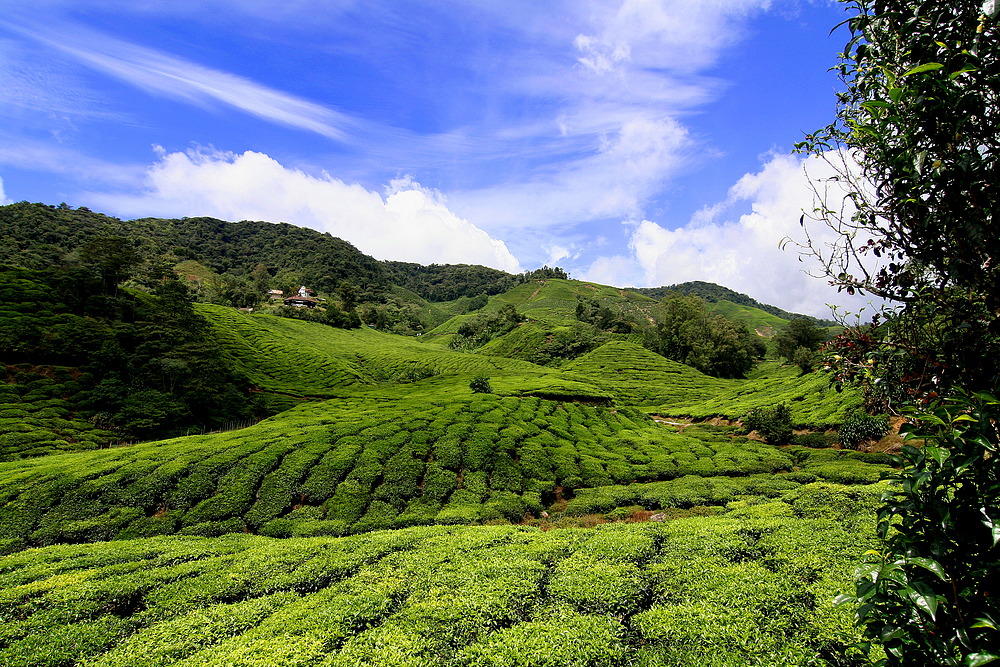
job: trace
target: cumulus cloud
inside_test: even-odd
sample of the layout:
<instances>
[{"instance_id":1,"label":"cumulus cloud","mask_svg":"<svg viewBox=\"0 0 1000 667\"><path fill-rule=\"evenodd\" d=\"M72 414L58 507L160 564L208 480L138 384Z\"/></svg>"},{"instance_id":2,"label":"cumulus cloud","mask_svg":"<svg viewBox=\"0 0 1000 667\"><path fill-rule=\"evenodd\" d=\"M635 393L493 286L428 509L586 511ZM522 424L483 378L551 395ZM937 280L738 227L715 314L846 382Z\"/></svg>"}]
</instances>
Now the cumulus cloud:
<instances>
[{"instance_id":1,"label":"cumulus cloud","mask_svg":"<svg viewBox=\"0 0 1000 667\"><path fill-rule=\"evenodd\" d=\"M611 284L666 285L696 280L714 282L790 311L824 317L830 316L829 304L841 305L855 312L869 300L839 293L826 280L806 274L820 267L808 257L800 259L794 243L805 243L805 233L799 222L804 211L811 211L814 206L812 183L834 176L833 168L822 160L781 155L771 157L759 172L744 175L731 189L726 201L703 210L684 226L671 230L656 222L645 219L633 224L629 246L631 256L601 257L587 270L587 278ZM833 232L817 223L809 226L813 241L821 246L836 240ZM733 209L748 207L750 211L737 216ZM783 249L782 240L791 239L793 243Z\"/></svg>"},{"instance_id":2,"label":"cumulus cloud","mask_svg":"<svg viewBox=\"0 0 1000 667\"><path fill-rule=\"evenodd\" d=\"M3 179L0 177L0 205L6 205L12 203L12 200L8 199L5 192L4 187Z\"/></svg>"},{"instance_id":3,"label":"cumulus cloud","mask_svg":"<svg viewBox=\"0 0 1000 667\"><path fill-rule=\"evenodd\" d=\"M349 184L325 174L317 177L285 166L265 154L250 151L238 154L207 150L168 153L161 150L159 159L147 172L146 190L138 195L91 195L90 200L122 216L209 216L229 220L248 219L290 223L319 230L347 240L366 253L378 258L423 263L479 263L515 273L522 269L505 244L450 211L443 196L409 179L394 181L383 196L356 184Z\"/></svg>"}]
</instances>

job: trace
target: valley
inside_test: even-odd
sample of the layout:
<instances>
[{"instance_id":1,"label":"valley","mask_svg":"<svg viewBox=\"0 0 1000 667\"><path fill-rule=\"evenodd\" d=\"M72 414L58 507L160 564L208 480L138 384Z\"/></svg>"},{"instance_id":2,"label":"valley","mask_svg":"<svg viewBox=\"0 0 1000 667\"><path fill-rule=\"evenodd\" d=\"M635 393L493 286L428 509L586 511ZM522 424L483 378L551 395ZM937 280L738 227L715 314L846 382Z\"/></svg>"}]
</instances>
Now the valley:
<instances>
[{"instance_id":1,"label":"valley","mask_svg":"<svg viewBox=\"0 0 1000 667\"><path fill-rule=\"evenodd\" d=\"M777 357L774 340L751 331L780 331L790 320L744 303L662 295L572 280L552 269L517 277L476 269L389 267L356 256L349 264L367 271L322 278L304 260L294 282L322 285L309 318L261 302L241 307L206 297L211 281L245 280L261 258L222 242L239 223L195 223L221 233L184 246L173 222L135 221L147 244L131 277L80 296L58 271L88 271L73 258L95 237L131 233L127 224L82 211L12 205L0 215L41 216L60 237L44 248L23 235L6 247L0 335L6 378L0 389L0 653L9 665L234 665L861 665L851 608L834 605L862 554L875 545L875 511L892 459L872 442L861 451L841 447L836 430L861 409L861 394ZM752 410L787 407L787 436L772 442L740 427ZM714 342L712 347L685 347L670 325L679 316ZM410 270L410 288L363 278L391 273ZM267 248L268 257L290 257L277 242L247 242L239 248ZM357 312L360 326L319 317L324 312ZM198 287L183 284L192 262L207 268ZM713 376L665 355L672 353L720 372ZM35 258L59 257L64 268L46 270ZM754 353L748 370L723 362ZM59 216L81 224L59 233ZM270 264L271 289L283 268Z\"/></svg>"}]
</instances>

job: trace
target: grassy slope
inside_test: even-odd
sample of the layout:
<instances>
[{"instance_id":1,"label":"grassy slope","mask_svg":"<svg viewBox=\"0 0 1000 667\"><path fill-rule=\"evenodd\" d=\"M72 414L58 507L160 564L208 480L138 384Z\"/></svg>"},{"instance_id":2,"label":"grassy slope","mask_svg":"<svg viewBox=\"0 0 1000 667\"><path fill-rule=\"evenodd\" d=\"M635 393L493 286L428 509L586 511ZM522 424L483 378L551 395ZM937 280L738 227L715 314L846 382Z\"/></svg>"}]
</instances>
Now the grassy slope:
<instances>
[{"instance_id":1,"label":"grassy slope","mask_svg":"<svg viewBox=\"0 0 1000 667\"><path fill-rule=\"evenodd\" d=\"M655 302L647 297L613 287L572 280L551 279L523 284L498 297L498 301L512 304L525 316L552 324L570 324L576 321L575 312L578 298L591 298L620 312L639 313L649 310Z\"/></svg>"},{"instance_id":2,"label":"grassy slope","mask_svg":"<svg viewBox=\"0 0 1000 667\"><path fill-rule=\"evenodd\" d=\"M504 304L511 304L522 314L531 320L539 322L550 331L553 327L570 325L576 322L575 312L579 298L595 299L616 312L630 313L645 320L655 303L653 299L622 289L574 280L550 279L521 284L505 293L491 298L489 304L477 312L488 312L497 310ZM453 317L426 334L422 341L446 345L464 320L476 314L472 313Z\"/></svg>"},{"instance_id":3,"label":"grassy slope","mask_svg":"<svg viewBox=\"0 0 1000 667\"><path fill-rule=\"evenodd\" d=\"M705 400L738 385L740 381L715 378L703 374L691 367L669 360L634 343L616 341L607 344L567 364L564 369L594 378L594 382L607 389L623 404L642 406Z\"/></svg>"},{"instance_id":4,"label":"grassy slope","mask_svg":"<svg viewBox=\"0 0 1000 667\"><path fill-rule=\"evenodd\" d=\"M784 402L791 406L793 423L803 427L821 428L840 425L848 415L861 406L861 397L857 391L849 389L839 392L834 390L827 375L817 372L801 376L797 367L778 365L775 361L760 366L747 380L736 381L710 398L699 397L689 400L665 403L658 409L663 414L692 417L698 419L718 416L730 419L738 419L754 407L768 406Z\"/></svg>"},{"instance_id":5,"label":"grassy slope","mask_svg":"<svg viewBox=\"0 0 1000 667\"><path fill-rule=\"evenodd\" d=\"M80 383L75 378L80 376L79 369L54 366L32 366L26 365L0 367L0 461L61 452L94 449L116 438L116 434L102 429L90 421L70 411L66 406L65 397L80 390Z\"/></svg>"},{"instance_id":6,"label":"grassy slope","mask_svg":"<svg viewBox=\"0 0 1000 667\"><path fill-rule=\"evenodd\" d=\"M738 304L725 300L707 304L709 310L733 320L745 323L751 331L756 331L759 335L770 337L780 331L789 321L757 308Z\"/></svg>"},{"instance_id":7,"label":"grassy slope","mask_svg":"<svg viewBox=\"0 0 1000 667\"><path fill-rule=\"evenodd\" d=\"M266 315L249 315L224 307L202 306L198 310L208 317L227 351L252 381L266 391L318 397L347 396L369 387L392 385L438 376L448 385L455 382L467 384L473 376L484 375L493 378L494 390L511 395L539 394L607 399L608 394L583 376L542 367L523 361L500 357L460 353L436 346L423 344L417 339L378 332L370 329L346 330Z\"/></svg>"},{"instance_id":8,"label":"grassy slope","mask_svg":"<svg viewBox=\"0 0 1000 667\"><path fill-rule=\"evenodd\" d=\"M206 534L242 529L276 534L341 533L422 523L464 523L534 514L578 489L671 480L689 475L716 476L776 475L802 467L802 461L765 445L712 432L679 434L656 424L628 404L671 415L738 417L756 405L790 401L796 421L811 424L833 423L853 404L824 386L822 376L795 377L794 370L771 367L750 381L717 380L625 342L610 343L558 371L515 360L447 351L411 339L365 330L352 331L216 307L203 308L229 352L264 389L314 396L338 396L338 400L302 406L242 431L7 464L0 468L0 534L16 545L112 538L182 530ZM805 477L790 477L793 487L816 478L859 483L875 481L879 472L847 452ZM495 394L474 395L467 386L470 376L489 374ZM761 490L729 484L715 505ZM667 495L690 505L693 491L673 489ZM611 397L619 407L587 405Z\"/></svg>"}]
</instances>

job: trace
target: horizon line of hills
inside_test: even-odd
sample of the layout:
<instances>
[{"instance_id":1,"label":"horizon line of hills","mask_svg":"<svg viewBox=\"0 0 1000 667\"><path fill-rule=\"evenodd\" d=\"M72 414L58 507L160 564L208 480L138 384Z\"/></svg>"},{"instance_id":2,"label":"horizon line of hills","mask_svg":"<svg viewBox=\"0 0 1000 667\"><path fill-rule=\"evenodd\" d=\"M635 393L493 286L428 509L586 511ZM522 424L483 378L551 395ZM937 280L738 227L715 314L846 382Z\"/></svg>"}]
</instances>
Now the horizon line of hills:
<instances>
[{"instance_id":1,"label":"horizon line of hills","mask_svg":"<svg viewBox=\"0 0 1000 667\"><path fill-rule=\"evenodd\" d=\"M252 221L229 222L209 217L120 219L82 207L21 202L0 206L0 227L6 231L0 243L0 265L42 269L78 261L81 248L98 239L127 239L148 274L162 274L168 267L189 268L192 280L214 274L219 282L243 280L253 285L254 271L266 270L271 283L277 281L288 290L304 285L332 295L347 283L363 297L385 301L386 295L407 291L428 302L452 301L463 297L496 296L529 279L570 278L561 268L548 266L518 274L474 264L422 264L392 260L378 260L361 252L353 244L330 234L282 222ZM831 320L790 312L717 284L703 281L690 281L669 286L620 288L658 300L670 293L696 296L711 304L726 301L745 307L754 308L784 320L805 319L825 328L838 325Z\"/></svg>"},{"instance_id":2,"label":"horizon line of hills","mask_svg":"<svg viewBox=\"0 0 1000 667\"><path fill-rule=\"evenodd\" d=\"M329 397L347 385L405 384L452 372L444 368L494 368L503 377L507 361L522 365L517 373L563 379L535 393L604 403L612 395L589 380L559 375L577 360L611 343L626 343L640 366L655 368L665 359L682 364L708 380L746 378L761 360L783 358L807 372L819 361L814 351L835 331L814 319L798 317L710 283L687 283L682 289L658 288L628 290L568 279L563 269L546 267L519 275L475 265L422 265L376 260L331 235L282 223L252 222L229 223L209 218L120 220L81 208L22 203L0 207L0 389L0 419L34 420L35 432L0 433L0 459L174 435L274 415L301 401ZM356 352L339 343L315 352L315 377L307 378L295 366L305 364L306 346L327 345L329 328L411 336L416 356L390 368L372 368L368 338ZM301 309L264 298L269 289L297 290L304 285L316 290L320 298ZM244 322L225 318L235 308L257 311ZM418 361L437 354L450 355L448 363ZM382 347L397 345L392 337L379 339ZM273 350L290 348L288 359Z\"/></svg>"}]
</instances>

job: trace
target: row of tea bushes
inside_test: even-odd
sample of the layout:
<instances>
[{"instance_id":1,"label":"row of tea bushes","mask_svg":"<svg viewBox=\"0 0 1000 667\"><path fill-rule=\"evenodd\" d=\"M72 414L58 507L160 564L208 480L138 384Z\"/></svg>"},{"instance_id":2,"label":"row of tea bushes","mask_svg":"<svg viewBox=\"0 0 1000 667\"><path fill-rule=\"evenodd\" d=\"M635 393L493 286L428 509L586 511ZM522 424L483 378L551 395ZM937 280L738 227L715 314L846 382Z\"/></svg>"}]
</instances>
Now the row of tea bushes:
<instances>
[{"instance_id":1,"label":"row of tea bushes","mask_svg":"<svg viewBox=\"0 0 1000 667\"><path fill-rule=\"evenodd\" d=\"M846 665L855 636L847 609L832 606L837 589L849 583L852 556L871 545L872 531L846 530L834 520L794 518L765 504L739 518L697 518L658 524L611 524L594 529L539 530L518 526L472 527L422 527L337 538L272 539L244 534L215 538L172 536L122 542L50 546L0 558L0 658L11 667L81 665L96 667L212 666L467 665L525 666L710 665Z\"/></svg>"},{"instance_id":2,"label":"row of tea bushes","mask_svg":"<svg viewBox=\"0 0 1000 667\"><path fill-rule=\"evenodd\" d=\"M317 396L344 395L345 392L383 383L404 383L432 376L527 375L552 372L523 361L466 354L419 343L416 339L382 333L366 328L354 330L338 329L301 321L261 314L248 315L232 309L201 304L197 311L209 320L220 343L239 368L257 385L267 390Z\"/></svg>"},{"instance_id":3,"label":"row of tea bushes","mask_svg":"<svg viewBox=\"0 0 1000 667\"><path fill-rule=\"evenodd\" d=\"M45 454L96 449L116 440L116 434L108 430L99 428L93 421L83 418L71 409L72 402L67 399L83 389L79 370L62 367L37 367L26 365L10 366L0 366L0 461L40 456Z\"/></svg>"},{"instance_id":4,"label":"row of tea bushes","mask_svg":"<svg viewBox=\"0 0 1000 667\"><path fill-rule=\"evenodd\" d=\"M759 365L747 380L735 381L727 388L722 388L708 397L699 396L692 400L686 397L661 404L658 409L661 414L704 419L722 417L733 420L739 420L754 408L787 403L791 409L792 424L799 428L819 428L838 427L853 412L860 408L862 401L859 391L848 388L839 393L832 385L828 374L817 372L801 375L796 366L780 367L774 361Z\"/></svg>"},{"instance_id":5,"label":"row of tea bushes","mask_svg":"<svg viewBox=\"0 0 1000 667\"><path fill-rule=\"evenodd\" d=\"M469 393L433 404L416 394L392 400L355 398L305 405L243 430L107 450L0 464L0 527L9 547L143 536L179 532L211 536L234 531L260 532L272 536L334 534L434 523L516 522L581 489L679 478L687 475L740 477L789 471L797 464L789 453L760 443L697 430L698 438L661 427L637 411L543 400Z\"/></svg>"},{"instance_id":6,"label":"row of tea bushes","mask_svg":"<svg viewBox=\"0 0 1000 667\"><path fill-rule=\"evenodd\" d=\"M743 508L768 503L773 512L780 507L772 501L784 503L783 512L790 516L835 519L845 526L855 526L873 520L880 496L887 488L884 483L857 485L846 485L823 481L802 483L793 473L786 475L757 475L743 478L689 476L669 481L582 489L565 507L565 516L604 515L612 520L630 519L636 511L683 510L693 509L710 514L738 513Z\"/></svg>"},{"instance_id":7,"label":"row of tea bushes","mask_svg":"<svg viewBox=\"0 0 1000 667\"><path fill-rule=\"evenodd\" d=\"M706 375L692 367L670 360L635 343L614 340L564 366L564 370L592 377L595 383L611 392L619 402L630 405L643 406L660 406L680 401L691 402L710 398L721 392L728 391L744 381L721 379Z\"/></svg>"}]
</instances>

